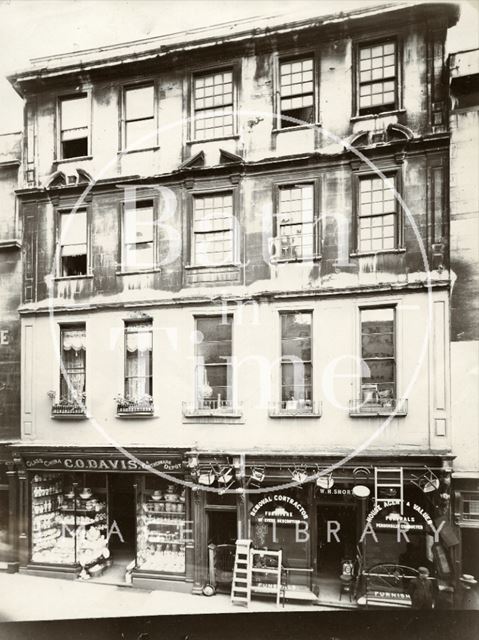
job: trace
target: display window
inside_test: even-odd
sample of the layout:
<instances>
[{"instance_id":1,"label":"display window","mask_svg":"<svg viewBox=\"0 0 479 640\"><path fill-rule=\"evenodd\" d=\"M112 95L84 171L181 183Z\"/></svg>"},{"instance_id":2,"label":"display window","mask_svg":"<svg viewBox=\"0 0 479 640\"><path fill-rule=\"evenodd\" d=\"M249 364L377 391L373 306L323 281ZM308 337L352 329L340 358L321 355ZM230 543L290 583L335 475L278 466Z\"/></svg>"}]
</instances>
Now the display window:
<instances>
[{"instance_id":1,"label":"display window","mask_svg":"<svg viewBox=\"0 0 479 640\"><path fill-rule=\"evenodd\" d=\"M287 489L289 490L273 491L258 495L250 506L250 519L251 537L254 548L275 551L282 550L282 565L289 570L293 581L300 583L308 582L309 574L307 570L310 566L310 520L307 493L300 489Z\"/></svg>"},{"instance_id":2,"label":"display window","mask_svg":"<svg viewBox=\"0 0 479 640\"><path fill-rule=\"evenodd\" d=\"M97 564L103 565L109 556L108 543L108 528L106 502L106 490L104 477L87 477L90 486L86 486L85 474L73 475L57 473L40 473L33 476L31 483L31 561L37 563L68 565L81 564L83 571L88 571Z\"/></svg>"},{"instance_id":3,"label":"display window","mask_svg":"<svg viewBox=\"0 0 479 640\"><path fill-rule=\"evenodd\" d=\"M137 570L177 574L185 574L185 543L187 538L185 488L167 481L155 476L146 476L141 479L138 497L137 522Z\"/></svg>"}]
</instances>

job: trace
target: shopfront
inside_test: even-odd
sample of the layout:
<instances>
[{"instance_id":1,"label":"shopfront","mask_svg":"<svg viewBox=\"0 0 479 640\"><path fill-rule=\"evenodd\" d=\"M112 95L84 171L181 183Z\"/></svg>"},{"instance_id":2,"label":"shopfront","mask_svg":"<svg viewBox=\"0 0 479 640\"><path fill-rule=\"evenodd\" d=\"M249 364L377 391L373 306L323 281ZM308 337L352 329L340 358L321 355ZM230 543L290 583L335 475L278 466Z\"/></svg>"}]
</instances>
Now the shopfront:
<instances>
[{"instance_id":1,"label":"shopfront","mask_svg":"<svg viewBox=\"0 0 479 640\"><path fill-rule=\"evenodd\" d=\"M191 536L189 490L184 486L183 451L165 452L130 451L128 456L112 450L95 451L75 450L51 452L15 451L21 484L20 550L22 572L54 575L117 583L131 583L152 588L192 589L188 579L187 564L191 563L193 543Z\"/></svg>"},{"instance_id":2,"label":"shopfront","mask_svg":"<svg viewBox=\"0 0 479 640\"><path fill-rule=\"evenodd\" d=\"M479 480L476 478L454 478L454 516L460 541L460 547L457 554L456 564L458 575L467 574L472 575L477 579L479 575Z\"/></svg>"}]
</instances>

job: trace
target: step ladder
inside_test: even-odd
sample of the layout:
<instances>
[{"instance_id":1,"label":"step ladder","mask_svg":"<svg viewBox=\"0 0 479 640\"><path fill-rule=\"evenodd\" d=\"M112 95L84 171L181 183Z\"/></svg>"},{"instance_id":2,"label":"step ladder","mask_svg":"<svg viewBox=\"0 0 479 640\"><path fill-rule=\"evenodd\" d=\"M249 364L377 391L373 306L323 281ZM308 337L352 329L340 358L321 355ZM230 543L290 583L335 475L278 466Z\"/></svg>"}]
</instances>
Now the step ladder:
<instances>
[{"instance_id":1,"label":"step ladder","mask_svg":"<svg viewBox=\"0 0 479 640\"><path fill-rule=\"evenodd\" d=\"M275 551L250 549L250 572L251 580L250 589L253 594L267 595L271 595L275 596L277 606L279 607L281 594L283 590L281 579L282 573L282 550Z\"/></svg>"},{"instance_id":2,"label":"step ladder","mask_svg":"<svg viewBox=\"0 0 479 640\"><path fill-rule=\"evenodd\" d=\"M231 600L232 604L241 604L249 606L251 598L251 562L250 549L252 541L248 539L240 539L236 541L236 546L231 596Z\"/></svg>"},{"instance_id":3,"label":"step ladder","mask_svg":"<svg viewBox=\"0 0 479 640\"><path fill-rule=\"evenodd\" d=\"M403 468L379 468L375 467L375 504L390 503L394 503L400 505L400 513L403 514L403 503L404 499L403 492ZM396 493L399 493L399 498L395 497L380 497L381 493L381 489L394 489Z\"/></svg>"}]
</instances>

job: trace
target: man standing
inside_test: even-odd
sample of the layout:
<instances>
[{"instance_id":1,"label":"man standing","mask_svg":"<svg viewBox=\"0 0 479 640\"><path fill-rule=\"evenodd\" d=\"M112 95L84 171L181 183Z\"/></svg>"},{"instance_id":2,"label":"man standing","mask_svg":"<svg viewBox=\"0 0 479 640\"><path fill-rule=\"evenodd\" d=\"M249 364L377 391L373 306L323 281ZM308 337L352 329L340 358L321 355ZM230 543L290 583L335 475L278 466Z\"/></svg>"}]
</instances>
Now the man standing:
<instances>
[{"instance_id":1,"label":"man standing","mask_svg":"<svg viewBox=\"0 0 479 640\"><path fill-rule=\"evenodd\" d=\"M419 567L418 569L419 575L411 581L410 590L411 599L413 608L418 609L431 609L433 605L432 585L429 576L429 570L425 567Z\"/></svg>"}]
</instances>

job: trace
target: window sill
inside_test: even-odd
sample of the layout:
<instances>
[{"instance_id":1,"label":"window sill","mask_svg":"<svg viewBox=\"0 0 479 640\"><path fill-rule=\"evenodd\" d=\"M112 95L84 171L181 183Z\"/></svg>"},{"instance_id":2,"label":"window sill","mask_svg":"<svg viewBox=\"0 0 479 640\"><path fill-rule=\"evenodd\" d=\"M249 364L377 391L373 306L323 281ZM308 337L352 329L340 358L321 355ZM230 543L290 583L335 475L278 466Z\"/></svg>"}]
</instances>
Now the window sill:
<instances>
[{"instance_id":1,"label":"window sill","mask_svg":"<svg viewBox=\"0 0 479 640\"><path fill-rule=\"evenodd\" d=\"M357 257L368 257L373 256L379 254L402 254L406 252L406 248L402 247L402 248L391 249L387 249L375 251L361 252L354 252L350 254L350 257L356 258Z\"/></svg>"},{"instance_id":2,"label":"window sill","mask_svg":"<svg viewBox=\"0 0 479 640\"><path fill-rule=\"evenodd\" d=\"M53 279L56 281L67 281L74 280L89 279L93 279L93 274L83 274L85 275L65 276L57 276Z\"/></svg>"},{"instance_id":3,"label":"window sill","mask_svg":"<svg viewBox=\"0 0 479 640\"><path fill-rule=\"evenodd\" d=\"M291 419L304 419L302 418L311 419L318 419L321 417L321 413L314 412L298 411L290 411L284 410L280 412L269 411L269 418L274 419L284 419L282 418Z\"/></svg>"},{"instance_id":4,"label":"window sill","mask_svg":"<svg viewBox=\"0 0 479 640\"><path fill-rule=\"evenodd\" d=\"M276 258L272 257L271 262L275 264L296 263L312 263L321 261L322 257L321 255L317 255L309 258Z\"/></svg>"},{"instance_id":5,"label":"window sill","mask_svg":"<svg viewBox=\"0 0 479 640\"><path fill-rule=\"evenodd\" d=\"M239 140L240 138L239 134L232 134L234 135L227 136L210 138L198 139L193 139L186 141L186 144L189 145L219 141L228 140L232 139L235 140Z\"/></svg>"},{"instance_id":6,"label":"window sill","mask_svg":"<svg viewBox=\"0 0 479 640\"><path fill-rule=\"evenodd\" d=\"M51 414L51 418L55 420L85 420L89 417L86 412L80 411L74 411L70 412L66 411L62 412L63 411L52 410Z\"/></svg>"},{"instance_id":7,"label":"window sill","mask_svg":"<svg viewBox=\"0 0 479 640\"><path fill-rule=\"evenodd\" d=\"M21 246L21 241L18 239L8 239L4 240L0 240L0 250L21 249L22 245Z\"/></svg>"},{"instance_id":8,"label":"window sill","mask_svg":"<svg viewBox=\"0 0 479 640\"><path fill-rule=\"evenodd\" d=\"M186 425L191 424L244 424L243 414L213 414L205 414L201 413L199 414L188 414L187 416L183 415L182 423Z\"/></svg>"},{"instance_id":9,"label":"window sill","mask_svg":"<svg viewBox=\"0 0 479 640\"><path fill-rule=\"evenodd\" d=\"M153 268L140 270L142 269L132 270L123 270L117 271L116 270L115 275L119 276L138 275L144 274L157 273L161 272L161 268L157 267Z\"/></svg>"},{"instance_id":10,"label":"window sill","mask_svg":"<svg viewBox=\"0 0 479 640\"><path fill-rule=\"evenodd\" d=\"M158 418L159 416L151 411L152 412L147 411L143 412L142 411L128 412L117 411L116 418L121 419L130 419L128 418L137 419L147 419Z\"/></svg>"},{"instance_id":11,"label":"window sill","mask_svg":"<svg viewBox=\"0 0 479 640\"><path fill-rule=\"evenodd\" d=\"M351 122L361 121L381 117L386 117L406 113L406 109L402 108L403 109L397 109L386 111L381 112L373 114L361 115L355 115L350 118Z\"/></svg>"},{"instance_id":12,"label":"window sill","mask_svg":"<svg viewBox=\"0 0 479 640\"><path fill-rule=\"evenodd\" d=\"M278 128L272 128L272 134L275 135L286 132L291 131L296 131L307 130L309 129L314 130L314 129L322 126L320 122L317 122L304 125L295 125L290 127Z\"/></svg>"},{"instance_id":13,"label":"window sill","mask_svg":"<svg viewBox=\"0 0 479 640\"><path fill-rule=\"evenodd\" d=\"M72 158L62 159L57 159L53 161L53 164L56 165L66 163L71 163L79 161L83 161L92 160L94 156L90 155L86 155L88 156L80 156Z\"/></svg>"},{"instance_id":14,"label":"window sill","mask_svg":"<svg viewBox=\"0 0 479 640\"><path fill-rule=\"evenodd\" d=\"M405 417L408 412L408 404L407 400L392 400L388 405L375 403L368 403L359 400L355 401L350 401L349 416L355 418L385 417L389 416L400 417Z\"/></svg>"},{"instance_id":15,"label":"window sill","mask_svg":"<svg viewBox=\"0 0 479 640\"><path fill-rule=\"evenodd\" d=\"M236 263L226 262L228 263L223 263L208 265L194 265L188 264L184 265L184 269L188 270L205 269L229 268L237 268L241 267L241 263Z\"/></svg>"},{"instance_id":16,"label":"window sill","mask_svg":"<svg viewBox=\"0 0 479 640\"><path fill-rule=\"evenodd\" d=\"M118 155L120 156L143 152L154 151L160 150L160 145L155 145L157 146L145 147L147 148L129 149L122 149L118 151Z\"/></svg>"},{"instance_id":17,"label":"window sill","mask_svg":"<svg viewBox=\"0 0 479 640\"><path fill-rule=\"evenodd\" d=\"M321 417L322 413L322 402L312 401L308 406L298 406L298 403L291 404L289 402L270 403L268 410L268 414L270 418L290 418L295 419L299 418L316 419Z\"/></svg>"},{"instance_id":18,"label":"window sill","mask_svg":"<svg viewBox=\"0 0 479 640\"><path fill-rule=\"evenodd\" d=\"M382 408L378 407L379 408L375 411L370 408L366 411L359 411L350 410L349 416L353 418L363 418L386 417L390 416L399 417L403 417L407 416L407 410L398 410Z\"/></svg>"}]
</instances>

